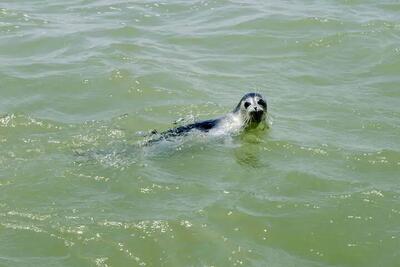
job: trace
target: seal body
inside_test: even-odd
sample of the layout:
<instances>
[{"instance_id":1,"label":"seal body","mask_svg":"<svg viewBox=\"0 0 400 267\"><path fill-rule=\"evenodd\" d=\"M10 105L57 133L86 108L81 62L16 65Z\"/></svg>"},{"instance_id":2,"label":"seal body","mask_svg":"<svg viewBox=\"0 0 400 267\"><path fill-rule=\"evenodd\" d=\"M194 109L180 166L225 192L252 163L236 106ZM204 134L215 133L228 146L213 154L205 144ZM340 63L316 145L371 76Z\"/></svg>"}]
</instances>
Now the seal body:
<instances>
[{"instance_id":1,"label":"seal body","mask_svg":"<svg viewBox=\"0 0 400 267\"><path fill-rule=\"evenodd\" d=\"M194 123L170 129L166 131L161 133L161 136L164 138L172 137L186 134L194 130L197 130L203 132L208 132L211 130L216 128L220 123L222 119L210 119L212 120L207 120Z\"/></svg>"},{"instance_id":2,"label":"seal body","mask_svg":"<svg viewBox=\"0 0 400 267\"><path fill-rule=\"evenodd\" d=\"M157 138L148 141L152 143L165 139L169 139L178 136L186 135L191 132L198 131L205 133L223 134L237 132L252 129L259 127L266 128L266 122L267 104L265 99L258 93L249 93L243 96L233 111L220 118L205 120L173 128L159 134Z\"/></svg>"}]
</instances>

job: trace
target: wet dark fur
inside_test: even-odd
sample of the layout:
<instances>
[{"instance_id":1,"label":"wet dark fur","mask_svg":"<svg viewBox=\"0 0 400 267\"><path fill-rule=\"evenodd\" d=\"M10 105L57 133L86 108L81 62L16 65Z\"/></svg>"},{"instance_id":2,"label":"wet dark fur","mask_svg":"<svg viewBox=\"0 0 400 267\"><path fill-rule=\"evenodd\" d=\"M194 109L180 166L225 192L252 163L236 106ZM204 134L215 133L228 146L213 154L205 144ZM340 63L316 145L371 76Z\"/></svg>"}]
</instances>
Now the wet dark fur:
<instances>
[{"instance_id":1,"label":"wet dark fur","mask_svg":"<svg viewBox=\"0 0 400 267\"><path fill-rule=\"evenodd\" d=\"M170 129L160 134L165 138L172 137L182 135L191 131L192 130L198 130L203 132L207 132L213 128L218 124L221 119L209 119L211 120L207 120L194 123Z\"/></svg>"}]
</instances>

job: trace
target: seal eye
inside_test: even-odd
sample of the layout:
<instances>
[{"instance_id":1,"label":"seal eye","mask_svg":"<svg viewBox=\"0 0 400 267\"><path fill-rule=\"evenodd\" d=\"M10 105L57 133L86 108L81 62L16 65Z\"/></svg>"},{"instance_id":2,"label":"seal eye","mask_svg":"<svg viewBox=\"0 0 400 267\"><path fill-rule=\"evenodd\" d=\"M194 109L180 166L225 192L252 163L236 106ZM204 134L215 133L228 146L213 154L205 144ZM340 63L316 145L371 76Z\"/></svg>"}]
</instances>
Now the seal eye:
<instances>
[{"instance_id":1,"label":"seal eye","mask_svg":"<svg viewBox=\"0 0 400 267\"><path fill-rule=\"evenodd\" d=\"M245 102L244 105L245 108L247 109L251 104L249 102Z\"/></svg>"},{"instance_id":2,"label":"seal eye","mask_svg":"<svg viewBox=\"0 0 400 267\"><path fill-rule=\"evenodd\" d=\"M264 107L266 107L266 102L262 99L261 98L258 102L258 104Z\"/></svg>"}]
</instances>

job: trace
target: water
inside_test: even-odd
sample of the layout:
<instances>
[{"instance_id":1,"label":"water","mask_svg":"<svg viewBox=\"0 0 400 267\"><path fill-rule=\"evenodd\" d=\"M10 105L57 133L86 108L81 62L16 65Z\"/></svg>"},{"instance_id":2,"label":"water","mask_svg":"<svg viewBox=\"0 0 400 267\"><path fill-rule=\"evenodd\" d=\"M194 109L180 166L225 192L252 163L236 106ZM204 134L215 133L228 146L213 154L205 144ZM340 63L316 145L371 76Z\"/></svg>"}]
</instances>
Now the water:
<instances>
[{"instance_id":1,"label":"water","mask_svg":"<svg viewBox=\"0 0 400 267\"><path fill-rule=\"evenodd\" d=\"M400 188L398 180L400 171L400 3L396 1L186 1L174 0L162 2L152 1L85 0L61 1L5 1L0 2L0 266L398 266L400 259ZM272 126L267 132L217 139L195 138L143 148L136 145L144 139L138 132L169 129L178 118L214 118L231 110L243 94L256 90L267 96Z\"/></svg>"}]
</instances>

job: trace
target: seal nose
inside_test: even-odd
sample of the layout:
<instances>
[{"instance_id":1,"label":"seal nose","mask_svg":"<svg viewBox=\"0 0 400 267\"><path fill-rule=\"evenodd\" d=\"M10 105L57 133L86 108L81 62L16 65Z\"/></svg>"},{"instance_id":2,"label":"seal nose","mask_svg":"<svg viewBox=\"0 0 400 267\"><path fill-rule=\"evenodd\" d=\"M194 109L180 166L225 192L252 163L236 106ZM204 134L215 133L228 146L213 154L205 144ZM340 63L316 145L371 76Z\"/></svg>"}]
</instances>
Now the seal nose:
<instances>
[{"instance_id":1,"label":"seal nose","mask_svg":"<svg viewBox=\"0 0 400 267\"><path fill-rule=\"evenodd\" d=\"M254 107L254 111L257 111L259 109L256 107Z\"/></svg>"}]
</instances>

